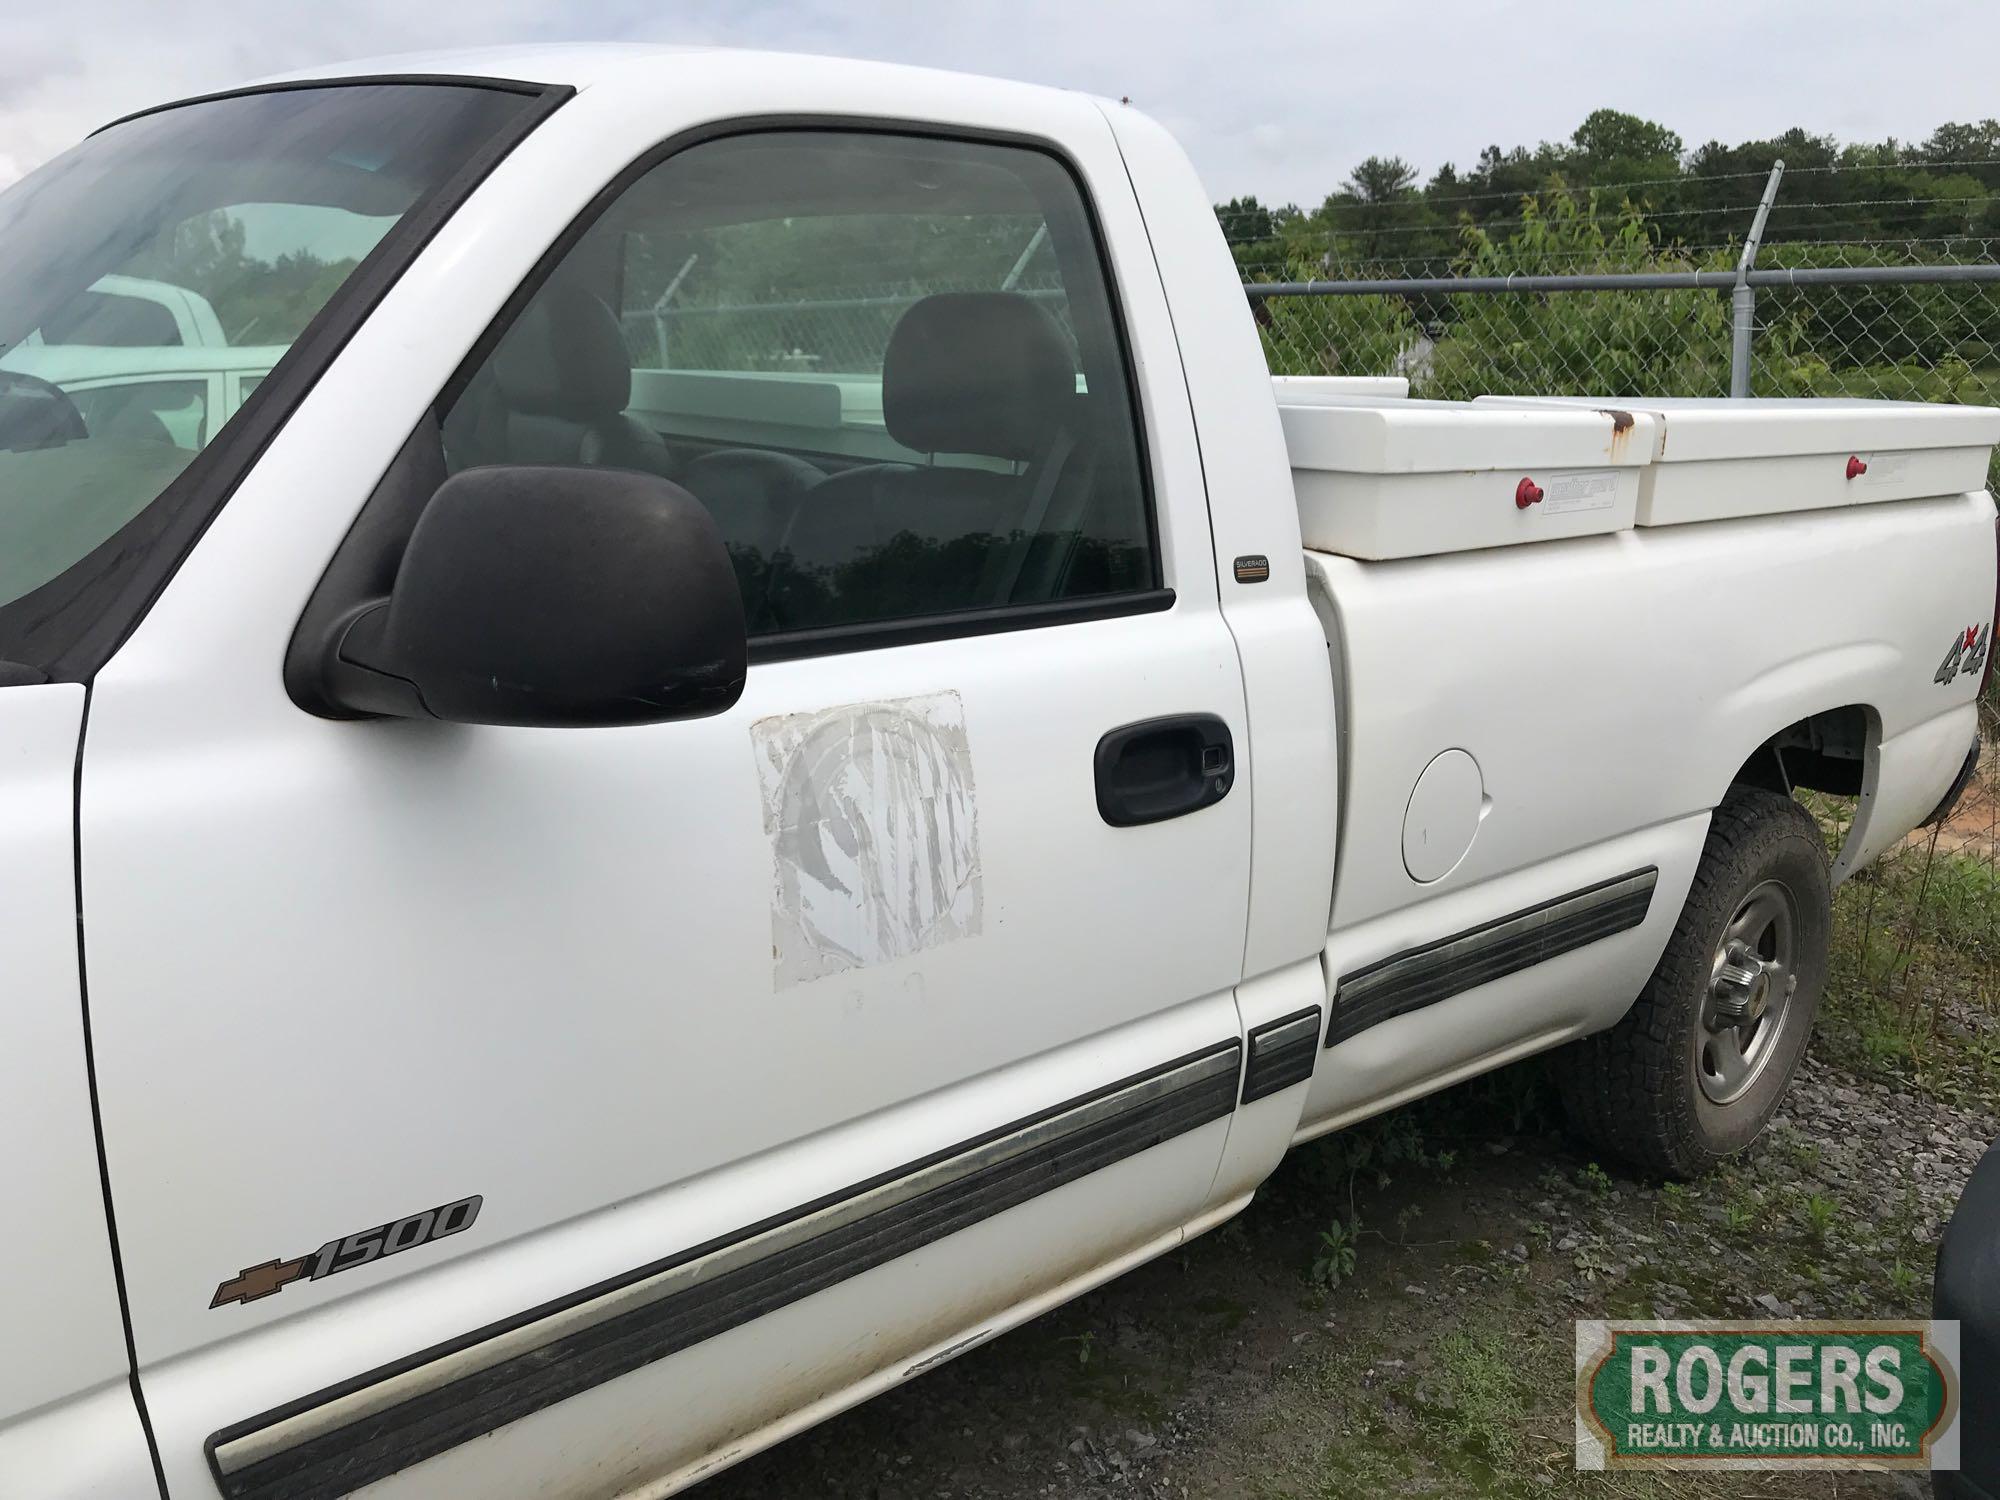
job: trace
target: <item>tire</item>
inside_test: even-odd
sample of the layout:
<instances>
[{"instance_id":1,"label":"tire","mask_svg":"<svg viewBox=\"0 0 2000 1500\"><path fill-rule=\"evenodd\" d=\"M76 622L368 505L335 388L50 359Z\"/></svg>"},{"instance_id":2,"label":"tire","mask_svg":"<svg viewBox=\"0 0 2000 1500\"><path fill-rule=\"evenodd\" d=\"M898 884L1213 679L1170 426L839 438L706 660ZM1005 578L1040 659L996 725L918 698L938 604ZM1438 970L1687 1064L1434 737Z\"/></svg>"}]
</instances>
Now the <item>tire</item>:
<instances>
[{"instance_id":1,"label":"tire","mask_svg":"<svg viewBox=\"0 0 2000 1500\"><path fill-rule=\"evenodd\" d=\"M1662 956L1636 1003L1613 1028L1573 1044L1556 1070L1571 1125L1593 1145L1649 1173L1672 1178L1694 1178L1753 1143L1772 1118L1806 1049L1825 982L1831 933L1831 891L1828 856L1817 826L1802 806L1775 792L1737 787L1716 810L1688 898Z\"/></svg>"}]
</instances>

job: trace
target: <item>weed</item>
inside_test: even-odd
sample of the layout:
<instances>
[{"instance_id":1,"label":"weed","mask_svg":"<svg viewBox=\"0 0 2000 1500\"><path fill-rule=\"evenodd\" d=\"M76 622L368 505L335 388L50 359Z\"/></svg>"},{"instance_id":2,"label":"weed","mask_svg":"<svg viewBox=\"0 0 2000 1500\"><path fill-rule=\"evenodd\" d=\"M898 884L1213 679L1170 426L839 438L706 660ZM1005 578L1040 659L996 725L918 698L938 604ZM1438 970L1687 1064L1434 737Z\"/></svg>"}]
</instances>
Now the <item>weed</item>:
<instances>
[{"instance_id":1,"label":"weed","mask_svg":"<svg viewBox=\"0 0 2000 1500\"><path fill-rule=\"evenodd\" d=\"M1603 1242L1594 1240L1583 1244L1575 1251L1574 1261L1575 1268L1586 1283L1594 1283L1600 1276L1610 1274L1614 1268L1613 1264L1606 1256Z\"/></svg>"},{"instance_id":2,"label":"weed","mask_svg":"<svg viewBox=\"0 0 2000 1500\"><path fill-rule=\"evenodd\" d=\"M1320 1233L1320 1247L1311 1268L1311 1281L1328 1290L1337 1289L1343 1280L1353 1277L1356 1264L1356 1241L1360 1228L1360 1220L1356 1217L1345 1223L1338 1219Z\"/></svg>"},{"instance_id":3,"label":"weed","mask_svg":"<svg viewBox=\"0 0 2000 1500\"><path fill-rule=\"evenodd\" d=\"M1801 1205L1808 1235L1816 1245L1824 1242L1840 1211L1839 1201L1831 1196L1812 1193L1805 1196Z\"/></svg>"}]
</instances>

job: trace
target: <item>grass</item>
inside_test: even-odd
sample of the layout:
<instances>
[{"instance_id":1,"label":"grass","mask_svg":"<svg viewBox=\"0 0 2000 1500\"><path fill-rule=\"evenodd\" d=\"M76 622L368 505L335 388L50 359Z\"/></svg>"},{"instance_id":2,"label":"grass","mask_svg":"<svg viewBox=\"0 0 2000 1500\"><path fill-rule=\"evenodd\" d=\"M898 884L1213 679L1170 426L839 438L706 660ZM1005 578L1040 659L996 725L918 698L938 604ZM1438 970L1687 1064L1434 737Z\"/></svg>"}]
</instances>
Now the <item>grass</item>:
<instances>
[{"instance_id":1,"label":"grass","mask_svg":"<svg viewBox=\"0 0 2000 1500\"><path fill-rule=\"evenodd\" d=\"M1915 837L1859 873L1836 892L1830 974L1815 1041L1822 1055L1863 1076L1906 1085L1954 1104L2000 1112L2000 818L1988 829L1976 813L1956 820L1947 839L1936 830ZM1809 802L1835 848L1853 818L1851 802L1815 797ZM1988 762L1964 806L2000 806L2000 763ZM2000 743L2000 702L1988 702L1984 713L1987 744Z\"/></svg>"}]
</instances>

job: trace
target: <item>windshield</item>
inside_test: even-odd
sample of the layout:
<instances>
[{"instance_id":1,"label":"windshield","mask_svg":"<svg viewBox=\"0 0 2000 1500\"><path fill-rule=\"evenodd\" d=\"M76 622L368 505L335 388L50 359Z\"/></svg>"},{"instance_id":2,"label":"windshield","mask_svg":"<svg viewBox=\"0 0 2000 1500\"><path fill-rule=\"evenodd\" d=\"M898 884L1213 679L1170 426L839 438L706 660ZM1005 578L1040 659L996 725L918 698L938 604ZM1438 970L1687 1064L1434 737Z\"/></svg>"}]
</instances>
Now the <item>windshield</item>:
<instances>
[{"instance_id":1,"label":"windshield","mask_svg":"<svg viewBox=\"0 0 2000 1500\"><path fill-rule=\"evenodd\" d=\"M0 194L0 657L33 658L11 648L8 620L47 612L79 589L63 576L103 552L103 564L139 543L107 546L175 487L379 244L533 104L531 96L476 86L372 83L287 89L200 101L138 117L99 133Z\"/></svg>"}]
</instances>

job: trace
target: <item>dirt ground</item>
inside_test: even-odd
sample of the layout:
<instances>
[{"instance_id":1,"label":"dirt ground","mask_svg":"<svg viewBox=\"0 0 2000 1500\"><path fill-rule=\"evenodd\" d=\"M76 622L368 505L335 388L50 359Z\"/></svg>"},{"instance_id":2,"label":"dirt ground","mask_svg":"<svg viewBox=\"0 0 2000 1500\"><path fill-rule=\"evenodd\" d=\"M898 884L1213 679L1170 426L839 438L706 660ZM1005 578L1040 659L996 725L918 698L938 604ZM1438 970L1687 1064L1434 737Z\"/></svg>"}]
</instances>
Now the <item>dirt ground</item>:
<instances>
[{"instance_id":1,"label":"dirt ground","mask_svg":"<svg viewBox=\"0 0 2000 1500\"><path fill-rule=\"evenodd\" d=\"M1297 1151L1241 1217L1198 1241L706 1484L698 1500L1141 1497L1610 1496L1924 1496L1929 1482L1915 1475L1576 1474L1572 1446L1573 1319L1594 1316L1894 1316L1927 1312L1937 1237L1973 1164L2000 1128L1990 1089L1925 1089L1845 1070L1816 1044L1776 1125L1740 1164L1692 1188L1646 1184L1594 1161L1563 1134L1546 1079L1557 1058L1524 1065ZM1990 1045L1993 1019L1983 1010L1954 1019Z\"/></svg>"}]
</instances>

